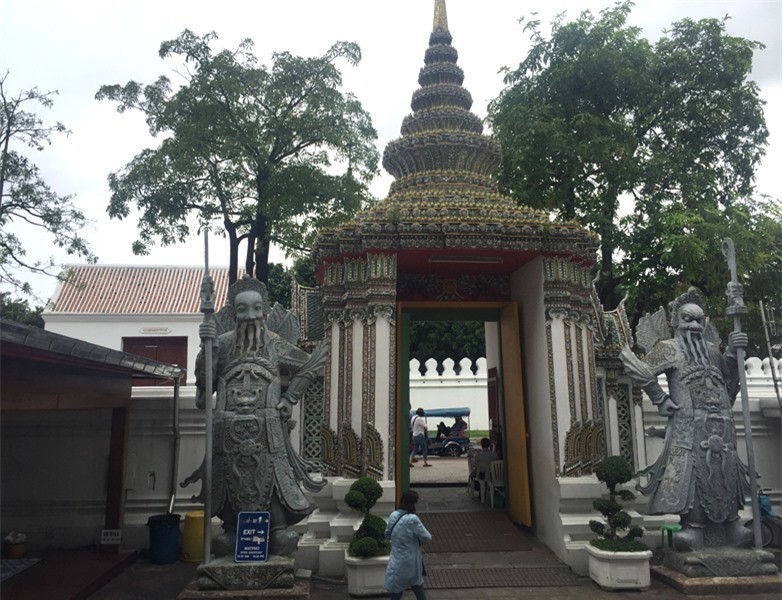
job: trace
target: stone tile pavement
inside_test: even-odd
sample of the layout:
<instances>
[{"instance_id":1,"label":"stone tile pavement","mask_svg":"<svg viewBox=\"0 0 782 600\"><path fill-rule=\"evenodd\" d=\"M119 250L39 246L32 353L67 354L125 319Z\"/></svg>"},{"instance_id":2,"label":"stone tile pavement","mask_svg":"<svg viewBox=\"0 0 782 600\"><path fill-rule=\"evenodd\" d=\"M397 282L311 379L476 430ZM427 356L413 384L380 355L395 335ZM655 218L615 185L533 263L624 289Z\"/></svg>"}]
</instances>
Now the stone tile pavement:
<instances>
[{"instance_id":1,"label":"stone tile pavement","mask_svg":"<svg viewBox=\"0 0 782 600\"><path fill-rule=\"evenodd\" d=\"M501 600L505 599L586 600L683 600L687 598L702 600L731 600L736 596L726 595L710 595L688 596L654 579L648 591L605 592L587 577L572 576L567 579L575 585L536 587L504 587L445 589L427 589L427 600ZM91 596L89 600L173 600L184 587L195 578L196 564L179 562L171 565L152 565L145 559L139 559L133 565ZM496 569L500 578L510 568L564 568L560 560L546 547L535 539L530 538L531 550L506 552L457 552L430 554L426 556L427 569L440 571L450 569L467 572L477 570ZM418 508L420 512L450 511L460 512L492 510L466 494L466 487L455 483L450 487L425 487L428 482L413 482L421 497ZM310 582L310 596L312 600L345 600L349 598L346 581L325 579L313 576ZM763 593L740 596L760 600L781 600L782 588L779 593ZM458 468L467 469L458 459L444 459L442 465L456 474ZM415 598L409 590L402 598L409 600ZM435 466L425 472L437 472ZM494 585L506 583L499 579Z\"/></svg>"},{"instance_id":2,"label":"stone tile pavement","mask_svg":"<svg viewBox=\"0 0 782 600\"><path fill-rule=\"evenodd\" d=\"M427 600L491 600L512 599L535 600L685 600L733 600L736 596L724 595L709 595L687 596L653 579L649 591L606 592L602 590L587 577L578 577L577 585L561 587L503 587L455 589L427 589ZM196 564L182 562L164 566L152 565L140 558L136 563L91 596L88 600L174 600L179 591L194 579ZM310 595L311 600L348 600L347 584L340 580L326 580L315 577L311 580ZM481 568L487 561L512 560L513 556L497 557L466 555L459 553L460 566L464 568ZM782 589L779 593L772 593L745 595L740 597L756 600L779 600L782 596ZM411 600L415 597L408 591L403 595L403 600ZM549 559L545 556L535 558L541 563ZM441 555L443 561L449 560L448 555Z\"/></svg>"}]
</instances>

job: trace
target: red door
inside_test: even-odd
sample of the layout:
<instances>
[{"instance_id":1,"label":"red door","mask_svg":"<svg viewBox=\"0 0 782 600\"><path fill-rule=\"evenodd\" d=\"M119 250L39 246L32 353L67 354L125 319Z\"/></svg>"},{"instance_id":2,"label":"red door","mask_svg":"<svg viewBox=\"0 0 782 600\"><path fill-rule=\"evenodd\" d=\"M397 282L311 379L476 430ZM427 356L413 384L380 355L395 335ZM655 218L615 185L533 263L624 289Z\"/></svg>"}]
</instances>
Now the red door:
<instances>
[{"instance_id":1,"label":"red door","mask_svg":"<svg viewBox=\"0 0 782 600\"><path fill-rule=\"evenodd\" d=\"M123 351L164 363L185 368L187 364L187 337L128 337L123 339ZM171 379L133 378L133 386L169 386L174 384Z\"/></svg>"}]
</instances>

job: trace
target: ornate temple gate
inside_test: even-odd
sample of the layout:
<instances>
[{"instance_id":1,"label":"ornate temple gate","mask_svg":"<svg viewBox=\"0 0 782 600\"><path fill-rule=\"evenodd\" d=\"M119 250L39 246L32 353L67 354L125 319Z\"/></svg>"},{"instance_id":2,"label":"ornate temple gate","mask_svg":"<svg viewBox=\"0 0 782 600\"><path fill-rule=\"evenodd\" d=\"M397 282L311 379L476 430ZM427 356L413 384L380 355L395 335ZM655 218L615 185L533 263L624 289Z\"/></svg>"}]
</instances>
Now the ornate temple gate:
<instances>
[{"instance_id":1,"label":"ornate temple gate","mask_svg":"<svg viewBox=\"0 0 782 600\"><path fill-rule=\"evenodd\" d=\"M595 263L598 237L576 224L558 222L501 194L491 176L502 160L500 144L483 133L482 120L470 112L472 100L463 83L442 0L436 0L433 28L411 104L412 112L403 119L401 137L387 144L382 164L394 177L388 196L338 228L318 231L314 252L330 350L325 376L321 449L327 474L348 477L363 475L394 482L398 490L407 484L408 420L406 322L420 311L470 312L493 311L488 321L495 323L499 359L487 366L498 368L510 517L516 522L532 526L541 540L562 557L572 536L560 511L575 496L570 480L589 474L605 447L604 421L611 405L608 375L598 384L593 337L603 317L595 309L590 270Z\"/></svg>"}]
</instances>

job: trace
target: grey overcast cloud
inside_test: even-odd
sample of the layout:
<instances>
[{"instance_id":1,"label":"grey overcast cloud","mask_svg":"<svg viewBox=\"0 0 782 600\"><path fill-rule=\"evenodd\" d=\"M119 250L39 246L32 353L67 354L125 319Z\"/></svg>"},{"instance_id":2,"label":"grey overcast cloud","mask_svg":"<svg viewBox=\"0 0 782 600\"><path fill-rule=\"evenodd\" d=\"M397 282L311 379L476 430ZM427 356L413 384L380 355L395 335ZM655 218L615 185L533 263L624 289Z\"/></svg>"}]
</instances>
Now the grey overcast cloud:
<instances>
[{"instance_id":1,"label":"grey overcast cloud","mask_svg":"<svg viewBox=\"0 0 782 600\"><path fill-rule=\"evenodd\" d=\"M284 2L229 0L218 2L167 0L5 0L0 15L0 72L10 71L6 86L11 93L34 87L60 91L52 108L37 111L45 122L61 121L73 133L54 137L52 145L32 157L55 192L71 195L93 223L85 234L102 264L203 265L203 238L194 234L187 244L154 248L150 256L138 257L130 252L136 229L136 217L124 221L110 220L105 211L109 199L107 175L120 169L143 149L155 145L140 114L117 114L114 103L93 99L100 86L134 80L148 84L164 73L172 77L180 62L157 57L161 41L172 39L187 28L199 34L214 31L220 36L212 48L234 48L243 37L253 39L258 60L268 65L273 50L308 56L320 55L338 40L358 42L364 56L358 68L342 63L344 89L354 93L371 115L379 136L377 143L380 151L397 136L414 91L432 26L433 0L303 0ZM629 21L642 28L644 36L654 43L669 25L683 18L720 18L729 14L728 33L764 43L765 49L755 54L752 77L760 85L770 137L766 156L757 173L757 191L779 198L782 152L782 0L638 0ZM485 118L487 104L503 89L501 67L515 67L524 57L530 44L518 20L535 13L545 27L560 12L572 19L586 9L596 14L614 2L578 0L482 0L447 0L448 21L468 89L474 98L473 112ZM58 262L70 261L39 233L34 235L14 225L25 241L29 257L43 259L53 255ZM210 238L210 265L227 265L227 251L223 238ZM57 282L50 278L27 277L42 300L50 299ZM385 198L391 179L385 171L372 183L373 194ZM271 258L279 262L284 258L279 252Z\"/></svg>"}]
</instances>

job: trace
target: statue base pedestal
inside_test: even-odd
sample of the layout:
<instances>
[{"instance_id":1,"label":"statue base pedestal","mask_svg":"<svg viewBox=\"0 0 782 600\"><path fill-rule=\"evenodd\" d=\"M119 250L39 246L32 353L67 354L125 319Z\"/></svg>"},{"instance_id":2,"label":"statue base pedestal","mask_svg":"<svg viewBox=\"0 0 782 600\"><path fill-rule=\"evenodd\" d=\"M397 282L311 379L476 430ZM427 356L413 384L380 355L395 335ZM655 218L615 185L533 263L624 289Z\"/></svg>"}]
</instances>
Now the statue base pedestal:
<instances>
[{"instance_id":1,"label":"statue base pedestal","mask_svg":"<svg viewBox=\"0 0 782 600\"><path fill-rule=\"evenodd\" d=\"M214 559L207 564L200 564L197 568L197 582L198 589L203 591L222 590L251 590L290 589L294 587L295 580L294 567L295 558L291 556L272 556L264 563L236 563L232 557L222 557Z\"/></svg>"},{"instance_id":2,"label":"statue base pedestal","mask_svg":"<svg viewBox=\"0 0 782 600\"><path fill-rule=\"evenodd\" d=\"M671 550L664 550L662 556L663 564L651 567L652 576L685 594L731 594L736 596L755 593L778 592L782 584L782 574L778 573L774 555L766 551L755 549L738 549L730 547L720 547L694 552L678 552Z\"/></svg>"},{"instance_id":3,"label":"statue base pedestal","mask_svg":"<svg viewBox=\"0 0 782 600\"><path fill-rule=\"evenodd\" d=\"M748 549L742 549L730 547L715 547L700 551L682 552L667 549L663 553L663 565L688 577L698 578L709 577L751 577L763 575L773 575L777 573L774 555L766 551L752 548Z\"/></svg>"},{"instance_id":4,"label":"statue base pedestal","mask_svg":"<svg viewBox=\"0 0 782 600\"><path fill-rule=\"evenodd\" d=\"M192 582L177 596L177 600L293 600L310 600L310 581L295 581L293 588L279 588L260 590L199 590L197 582Z\"/></svg>"}]
</instances>

